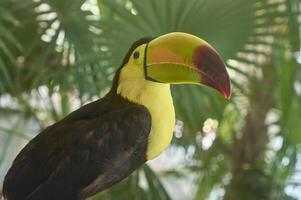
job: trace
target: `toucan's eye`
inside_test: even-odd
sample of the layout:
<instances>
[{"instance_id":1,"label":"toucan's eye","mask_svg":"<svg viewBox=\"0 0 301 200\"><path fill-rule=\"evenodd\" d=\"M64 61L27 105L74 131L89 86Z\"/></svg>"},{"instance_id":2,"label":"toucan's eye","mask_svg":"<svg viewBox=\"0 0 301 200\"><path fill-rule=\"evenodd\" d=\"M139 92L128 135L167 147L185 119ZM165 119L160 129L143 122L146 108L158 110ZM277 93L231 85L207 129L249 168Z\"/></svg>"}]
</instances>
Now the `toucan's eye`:
<instances>
[{"instance_id":1,"label":"toucan's eye","mask_svg":"<svg viewBox=\"0 0 301 200\"><path fill-rule=\"evenodd\" d=\"M138 59L140 55L138 51L135 51L133 55L134 59Z\"/></svg>"}]
</instances>

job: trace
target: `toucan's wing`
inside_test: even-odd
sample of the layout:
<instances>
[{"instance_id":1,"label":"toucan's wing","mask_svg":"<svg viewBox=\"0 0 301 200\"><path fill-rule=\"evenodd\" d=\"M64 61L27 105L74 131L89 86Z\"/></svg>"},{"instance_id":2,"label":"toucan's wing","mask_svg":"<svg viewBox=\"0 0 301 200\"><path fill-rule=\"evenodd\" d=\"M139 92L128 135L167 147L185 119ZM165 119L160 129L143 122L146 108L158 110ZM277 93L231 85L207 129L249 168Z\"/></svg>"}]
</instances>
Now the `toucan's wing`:
<instances>
[{"instance_id":1,"label":"toucan's wing","mask_svg":"<svg viewBox=\"0 0 301 200\"><path fill-rule=\"evenodd\" d=\"M128 176L134 170L139 166L146 161L145 155L147 143L148 135L150 131L151 121L149 112L142 106L131 104L127 104L126 106L115 110L98 117L86 119L68 120L63 123L58 123L46 129L29 143L21 152L15 160L5 179L4 186L4 193L8 199L17 200L34 200L39 199L74 200L80 197L86 197L106 188Z\"/></svg>"}]
</instances>

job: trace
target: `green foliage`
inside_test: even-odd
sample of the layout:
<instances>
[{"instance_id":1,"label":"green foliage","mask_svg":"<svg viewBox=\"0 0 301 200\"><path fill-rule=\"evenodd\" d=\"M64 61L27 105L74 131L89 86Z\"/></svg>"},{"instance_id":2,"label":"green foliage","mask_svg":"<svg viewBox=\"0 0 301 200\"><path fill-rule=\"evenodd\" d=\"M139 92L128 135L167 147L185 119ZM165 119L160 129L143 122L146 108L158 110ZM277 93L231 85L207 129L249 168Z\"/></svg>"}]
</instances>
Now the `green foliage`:
<instances>
[{"instance_id":1,"label":"green foliage","mask_svg":"<svg viewBox=\"0 0 301 200\"><path fill-rule=\"evenodd\" d=\"M301 85L301 67L295 57L300 50L300 0L143 0L100 0L96 1L74 0L0 0L0 103L1 115L7 116L12 110L20 114L20 122L24 118L33 117L42 128L62 118L73 110L75 101L77 106L100 97L108 90L114 73L131 43L142 37L154 37L168 32L181 31L191 33L206 39L221 53L229 68L233 89L232 99L227 102L218 94L210 89L193 86L177 86L172 88L177 118L184 122L184 134L180 139L174 138L173 146L186 150L194 149L192 155L182 167L195 176L195 200L204 200L221 189L223 192L218 199L236 200L245 197L252 199L294 199L284 192L287 186L300 186L300 182L294 183L291 179L296 172L297 157L300 153ZM97 195L92 199L172 199L160 179L170 176L175 176L180 179L187 174L180 175L176 168L159 174L146 165L130 177L111 189ZM21 126L4 127L0 124L0 134L5 133L5 144L0 151L0 168L3 163L14 136L28 139L34 136L23 133ZM203 140L211 134L207 130L204 123L208 118L218 120L218 127L210 127L216 135L211 146L204 148ZM16 106L2 104L1 100L8 95ZM277 140L283 141L279 148L275 148L273 144ZM269 121L269 115L276 119ZM39 102L33 104L33 99Z\"/></svg>"}]
</instances>

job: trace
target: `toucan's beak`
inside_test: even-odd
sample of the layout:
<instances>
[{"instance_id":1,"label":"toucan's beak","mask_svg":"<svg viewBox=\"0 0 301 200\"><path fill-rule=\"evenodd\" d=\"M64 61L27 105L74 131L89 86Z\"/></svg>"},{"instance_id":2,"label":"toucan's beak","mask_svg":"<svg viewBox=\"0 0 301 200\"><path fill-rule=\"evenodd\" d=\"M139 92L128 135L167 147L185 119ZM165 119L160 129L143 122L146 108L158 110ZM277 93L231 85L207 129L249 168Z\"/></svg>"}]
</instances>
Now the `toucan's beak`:
<instances>
[{"instance_id":1,"label":"toucan's beak","mask_svg":"<svg viewBox=\"0 0 301 200\"><path fill-rule=\"evenodd\" d=\"M219 91L225 98L229 99L231 94L231 89L230 80L224 62L214 48L202 39L192 35L184 33L177 32L175 33L170 33L159 37L149 42L145 50L145 59L144 63L145 67L145 73L146 79L158 82L175 84L180 83L202 84L213 88Z\"/></svg>"}]
</instances>

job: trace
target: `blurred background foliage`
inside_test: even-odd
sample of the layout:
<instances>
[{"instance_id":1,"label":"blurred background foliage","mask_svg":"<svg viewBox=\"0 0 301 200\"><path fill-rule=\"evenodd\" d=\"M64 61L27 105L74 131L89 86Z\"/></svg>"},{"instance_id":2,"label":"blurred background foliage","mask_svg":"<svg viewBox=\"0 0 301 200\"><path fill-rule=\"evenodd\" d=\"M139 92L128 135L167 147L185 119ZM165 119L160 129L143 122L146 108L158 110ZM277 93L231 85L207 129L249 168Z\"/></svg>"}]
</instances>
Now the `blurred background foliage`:
<instances>
[{"instance_id":1,"label":"blurred background foliage","mask_svg":"<svg viewBox=\"0 0 301 200\"><path fill-rule=\"evenodd\" d=\"M300 46L301 0L125 0L0 0L0 186L3 178L14 157L23 146L42 129L84 104L101 97L109 90L114 73L132 42L142 37L148 36L155 37L169 32L180 31L191 33L205 39L218 50L226 62L231 78L233 89L232 100L226 101L211 89L185 85L173 87L172 91L178 120L172 145L163 155L135 172L127 179L112 188L97 195L93 199L106 199L110 200L129 199L165 200L170 199L216 200L220 199L231 200L288 200L301 199L301 57Z\"/></svg>"}]
</instances>

